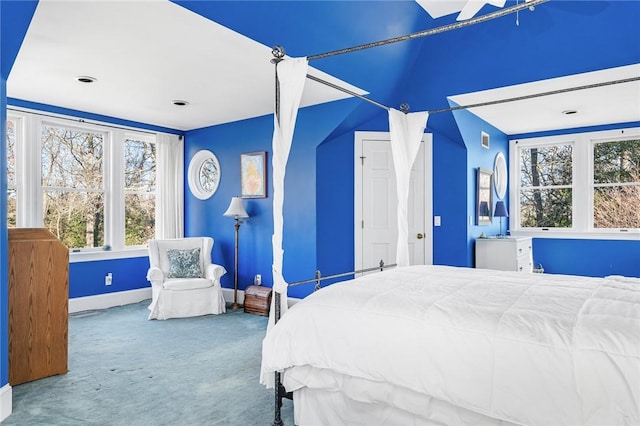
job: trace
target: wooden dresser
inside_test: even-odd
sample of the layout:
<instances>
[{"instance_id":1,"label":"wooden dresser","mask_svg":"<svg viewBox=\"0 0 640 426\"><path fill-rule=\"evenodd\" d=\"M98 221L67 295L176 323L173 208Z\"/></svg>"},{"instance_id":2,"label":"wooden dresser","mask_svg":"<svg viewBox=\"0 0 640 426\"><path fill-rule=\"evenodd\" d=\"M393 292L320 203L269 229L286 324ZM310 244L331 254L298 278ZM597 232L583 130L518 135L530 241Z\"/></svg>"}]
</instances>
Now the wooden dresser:
<instances>
[{"instance_id":1,"label":"wooden dresser","mask_svg":"<svg viewBox=\"0 0 640 426\"><path fill-rule=\"evenodd\" d=\"M532 237L506 237L504 238L479 238L475 240L476 242L475 252L476 268L503 270L525 272L533 272Z\"/></svg>"},{"instance_id":2,"label":"wooden dresser","mask_svg":"<svg viewBox=\"0 0 640 426\"><path fill-rule=\"evenodd\" d=\"M68 296L69 250L52 234L45 228L10 228L8 232L9 354L9 382L12 386L37 379L67 372L68 354Z\"/></svg>"}]
</instances>

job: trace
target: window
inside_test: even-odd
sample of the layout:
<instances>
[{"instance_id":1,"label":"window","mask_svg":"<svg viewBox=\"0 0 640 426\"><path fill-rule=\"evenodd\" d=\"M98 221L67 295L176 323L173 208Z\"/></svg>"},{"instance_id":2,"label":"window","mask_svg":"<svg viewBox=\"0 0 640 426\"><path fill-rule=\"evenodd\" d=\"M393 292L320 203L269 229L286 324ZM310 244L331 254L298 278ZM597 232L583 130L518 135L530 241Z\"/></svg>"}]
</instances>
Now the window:
<instances>
[{"instance_id":1,"label":"window","mask_svg":"<svg viewBox=\"0 0 640 426\"><path fill-rule=\"evenodd\" d=\"M155 236L155 209L156 199L155 195L156 181L156 143L148 140L141 140L137 138L126 138L125 143L124 165L125 175L125 239L126 245L144 245L147 241Z\"/></svg>"},{"instance_id":2,"label":"window","mask_svg":"<svg viewBox=\"0 0 640 426\"><path fill-rule=\"evenodd\" d=\"M519 150L520 154L520 226L536 228L551 227L559 227L563 228L572 227L572 144L557 144L559 145L523 147Z\"/></svg>"},{"instance_id":3,"label":"window","mask_svg":"<svg viewBox=\"0 0 640 426\"><path fill-rule=\"evenodd\" d=\"M43 123L41 137L41 171L42 209L45 226L67 247L77 248L102 247L105 243L105 208L104 157L106 134L53 124Z\"/></svg>"},{"instance_id":4,"label":"window","mask_svg":"<svg viewBox=\"0 0 640 426\"><path fill-rule=\"evenodd\" d=\"M97 258L112 257L106 253L145 247L148 240L156 237L157 169L157 149L159 144L176 144L177 152L182 153L182 141L176 136L85 123L75 119L58 118L20 111L9 110L7 126L8 226L46 227L76 254L96 253ZM167 162L171 176L167 176L167 182L179 180L182 175L182 155L171 154L173 163ZM181 216L182 202L177 203L174 196L169 202L179 205L174 212L165 208L165 221L172 221L167 215Z\"/></svg>"},{"instance_id":5,"label":"window","mask_svg":"<svg viewBox=\"0 0 640 426\"><path fill-rule=\"evenodd\" d=\"M640 139L632 139L595 143L593 149L593 156L594 170L593 177L594 211L593 223L595 228L640 228Z\"/></svg>"},{"instance_id":6,"label":"window","mask_svg":"<svg viewBox=\"0 0 640 426\"><path fill-rule=\"evenodd\" d=\"M575 237L582 233L591 238L598 235L640 232L640 129L619 130L527 139L510 142L511 182L515 183L511 189L511 229L515 232L521 231L547 233L570 233Z\"/></svg>"}]
</instances>

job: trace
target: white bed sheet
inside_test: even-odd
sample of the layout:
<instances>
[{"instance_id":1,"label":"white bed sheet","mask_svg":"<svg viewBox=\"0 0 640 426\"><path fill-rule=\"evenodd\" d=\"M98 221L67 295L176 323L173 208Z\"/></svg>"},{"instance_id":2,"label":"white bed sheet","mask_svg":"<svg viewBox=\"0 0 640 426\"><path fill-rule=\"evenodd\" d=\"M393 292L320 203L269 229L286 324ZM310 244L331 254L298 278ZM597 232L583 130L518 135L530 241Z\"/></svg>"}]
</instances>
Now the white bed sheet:
<instances>
[{"instance_id":1,"label":"white bed sheet","mask_svg":"<svg viewBox=\"0 0 640 426\"><path fill-rule=\"evenodd\" d=\"M415 398L385 398L390 406L422 416L421 405L437 400L494 419L525 425L640 425L640 287L637 283L620 280L544 274L531 274L437 266L412 266L374 274L327 287L296 304L266 336L263 343L263 372L284 371L283 381L288 391L306 388L333 391L326 379L315 374L325 370L338 377L352 377L360 381L359 402L377 403L379 392L374 385L389 386L399 395L406 391ZM300 379L300 371L308 376Z\"/></svg>"}]
</instances>

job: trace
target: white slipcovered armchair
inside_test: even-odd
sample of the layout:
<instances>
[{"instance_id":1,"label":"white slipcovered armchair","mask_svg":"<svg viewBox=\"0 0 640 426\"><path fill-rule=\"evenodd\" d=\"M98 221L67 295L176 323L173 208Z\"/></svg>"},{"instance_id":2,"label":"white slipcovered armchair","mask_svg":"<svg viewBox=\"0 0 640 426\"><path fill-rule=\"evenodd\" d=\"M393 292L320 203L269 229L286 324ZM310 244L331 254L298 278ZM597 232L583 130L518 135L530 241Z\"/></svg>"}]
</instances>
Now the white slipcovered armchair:
<instances>
[{"instance_id":1,"label":"white slipcovered armchair","mask_svg":"<svg viewBox=\"0 0 640 426\"><path fill-rule=\"evenodd\" d=\"M219 279L226 273L225 267L211 263L211 252L213 245L213 239L209 237L191 237L177 239L149 240L149 255L150 267L147 274L147 278L152 284L152 301L149 307L150 313L148 319L162 319L188 317L224 313L226 309Z\"/></svg>"}]
</instances>

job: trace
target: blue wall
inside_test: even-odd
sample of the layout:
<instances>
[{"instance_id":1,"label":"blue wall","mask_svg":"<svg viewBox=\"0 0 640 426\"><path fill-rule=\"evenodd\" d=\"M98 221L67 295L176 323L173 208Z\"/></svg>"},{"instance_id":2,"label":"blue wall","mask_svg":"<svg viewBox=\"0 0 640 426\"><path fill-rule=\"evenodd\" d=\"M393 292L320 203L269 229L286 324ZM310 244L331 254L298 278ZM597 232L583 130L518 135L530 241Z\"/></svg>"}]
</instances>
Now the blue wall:
<instances>
[{"instance_id":1,"label":"blue wall","mask_svg":"<svg viewBox=\"0 0 640 426\"><path fill-rule=\"evenodd\" d=\"M6 82L38 2L22 1L0 1L0 135L6 135ZM0 229L0 387L8 384L8 259L7 255L8 237L7 227L3 225ZM7 224L7 206L6 197L7 191L6 158L6 143L0 143L0 171L0 193L3 201L0 205L0 224Z\"/></svg>"},{"instance_id":2,"label":"blue wall","mask_svg":"<svg viewBox=\"0 0 640 426\"><path fill-rule=\"evenodd\" d=\"M507 158L508 154L508 139L504 133L482 120L467 110L456 110L454 115L467 149L467 186L468 190L466 194L467 214L472 221L468 231L468 265L472 267L475 263L473 257L476 238L483 234L487 236L496 235L500 233L499 219L494 219L490 225L478 226L476 220L476 207L477 169L481 168L493 171L496 153L502 152ZM490 139L489 150L481 145L481 132L488 134ZM498 199L494 188L492 188L492 200L491 213L495 209L495 204ZM504 198L507 206L508 206L508 199Z\"/></svg>"},{"instance_id":3,"label":"blue wall","mask_svg":"<svg viewBox=\"0 0 640 426\"><path fill-rule=\"evenodd\" d=\"M213 260L226 268L228 272L221 280L223 287L233 288L234 246L234 233L233 220L223 215L232 197L240 195L240 154L248 152L268 151L268 197L263 199L245 199L245 207L250 217L242 222L239 232L238 288L243 289L252 284L255 273L263 275L263 284L272 286L272 253L271 238L273 233L271 165L270 161L273 126L273 115L186 132L185 138L185 169L195 153L202 149L208 149L218 157L221 165L221 180L217 191L209 200L199 200L191 195L187 187L185 191L185 235L207 235L214 238ZM284 225L283 247L284 251L283 274L288 283L306 279L313 275L317 265L316 174L316 148L357 105L355 100L345 100L327 104L300 109L285 178ZM303 288L292 288L290 294L294 297L309 293ZM345 185L339 181L337 193L341 193ZM328 165L331 170L336 170L332 165Z\"/></svg>"},{"instance_id":4,"label":"blue wall","mask_svg":"<svg viewBox=\"0 0 640 426\"><path fill-rule=\"evenodd\" d=\"M545 273L554 273L600 277L610 275L620 275L640 277L640 266L638 260L640 256L640 241L565 239L534 238L533 243L534 264L543 266Z\"/></svg>"},{"instance_id":5,"label":"blue wall","mask_svg":"<svg viewBox=\"0 0 640 426\"><path fill-rule=\"evenodd\" d=\"M73 298L111 293L150 287L150 283L146 280L146 274L149 268L149 261L147 256L97 261L81 262L70 263L69 268L69 298ZM105 285L105 277L108 273L112 273L112 285L108 286Z\"/></svg>"}]
</instances>

